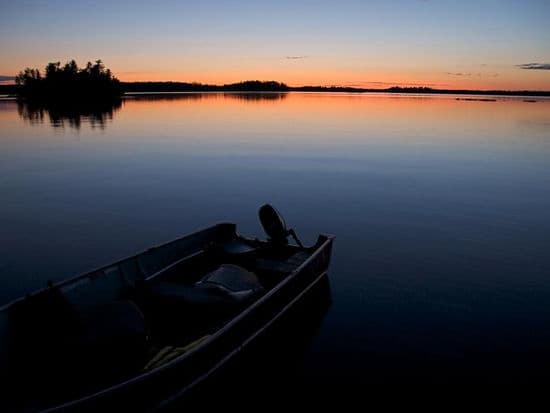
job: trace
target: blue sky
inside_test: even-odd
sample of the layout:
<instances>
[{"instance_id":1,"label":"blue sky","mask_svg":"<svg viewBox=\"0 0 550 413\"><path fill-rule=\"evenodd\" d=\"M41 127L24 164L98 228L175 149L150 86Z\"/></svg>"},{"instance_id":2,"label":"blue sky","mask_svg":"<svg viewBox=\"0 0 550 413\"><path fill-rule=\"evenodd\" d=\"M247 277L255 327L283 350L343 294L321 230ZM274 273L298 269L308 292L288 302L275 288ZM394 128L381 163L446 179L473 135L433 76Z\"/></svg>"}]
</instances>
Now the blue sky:
<instances>
[{"instance_id":1,"label":"blue sky","mask_svg":"<svg viewBox=\"0 0 550 413\"><path fill-rule=\"evenodd\" d=\"M121 80L173 80L223 83L248 79L272 79L294 84L428 84L441 87L512 88L550 88L550 70L519 68L522 63L550 64L550 1L353 1L157 1L74 1L70 2L56 1L34 1L2 2L0 18L0 75L11 75L27 66L43 68L47 62L74 58L81 64L100 57Z\"/></svg>"}]
</instances>

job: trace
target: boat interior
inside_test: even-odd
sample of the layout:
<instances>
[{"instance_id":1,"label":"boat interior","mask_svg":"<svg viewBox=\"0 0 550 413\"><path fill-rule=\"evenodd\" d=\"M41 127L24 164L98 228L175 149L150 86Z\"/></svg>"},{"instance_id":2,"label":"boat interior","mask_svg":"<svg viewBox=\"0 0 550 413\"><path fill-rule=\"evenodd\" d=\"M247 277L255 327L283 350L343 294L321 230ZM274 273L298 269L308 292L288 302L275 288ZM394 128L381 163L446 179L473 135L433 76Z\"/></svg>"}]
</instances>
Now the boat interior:
<instances>
[{"instance_id":1,"label":"boat interior","mask_svg":"<svg viewBox=\"0 0 550 413\"><path fill-rule=\"evenodd\" d=\"M6 307L0 313L0 352L11 391L15 403L32 389L34 398L55 402L61 396L55 392L63 388L63 396L72 398L92 392L162 366L200 344L264 294L276 286L311 256L316 249L288 244L273 232L267 242L239 237L234 224L220 224L68 281L53 284Z\"/></svg>"}]
</instances>

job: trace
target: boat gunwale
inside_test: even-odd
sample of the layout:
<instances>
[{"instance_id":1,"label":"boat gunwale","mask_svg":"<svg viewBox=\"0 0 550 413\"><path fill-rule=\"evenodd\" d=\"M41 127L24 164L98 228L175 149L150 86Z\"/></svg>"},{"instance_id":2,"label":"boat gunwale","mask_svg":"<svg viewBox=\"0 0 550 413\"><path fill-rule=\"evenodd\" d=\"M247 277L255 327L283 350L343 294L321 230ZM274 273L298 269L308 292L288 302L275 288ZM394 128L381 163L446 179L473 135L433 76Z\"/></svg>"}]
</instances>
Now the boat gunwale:
<instances>
[{"instance_id":1,"label":"boat gunwale","mask_svg":"<svg viewBox=\"0 0 550 413\"><path fill-rule=\"evenodd\" d=\"M26 300L27 298L36 296L47 291L52 288L61 288L77 282L83 279L88 278L95 273L104 270L113 266L118 265L127 260L134 259L154 249L161 248L173 243L183 240L185 238L190 237L198 233L222 226L233 226L234 232L236 235L236 224L228 222L221 222L211 226L202 228L162 244L152 246L138 253L118 259L108 264L93 268L92 270L88 270L84 273L58 281L44 287L39 288L12 300L0 306L0 313L4 312L14 306ZM146 279L151 278L176 263L175 262L146 277ZM194 252L176 261L178 262L198 253Z\"/></svg>"},{"instance_id":2,"label":"boat gunwale","mask_svg":"<svg viewBox=\"0 0 550 413\"><path fill-rule=\"evenodd\" d=\"M196 353L217 340L256 309L267 301L276 293L293 279L312 261L326 248L333 242L335 236L330 234L320 234L315 244L310 247L305 247L304 250L313 250L314 252L302 263L279 283L230 320L213 334L200 343L200 344L163 365L151 370L132 377L124 381L77 399L71 400L61 404L44 409L41 413L52 412L62 409L74 407L81 403L84 403L116 391L127 386L139 383L159 374L164 371L172 368L190 358ZM327 272L326 269L323 274Z\"/></svg>"}]
</instances>

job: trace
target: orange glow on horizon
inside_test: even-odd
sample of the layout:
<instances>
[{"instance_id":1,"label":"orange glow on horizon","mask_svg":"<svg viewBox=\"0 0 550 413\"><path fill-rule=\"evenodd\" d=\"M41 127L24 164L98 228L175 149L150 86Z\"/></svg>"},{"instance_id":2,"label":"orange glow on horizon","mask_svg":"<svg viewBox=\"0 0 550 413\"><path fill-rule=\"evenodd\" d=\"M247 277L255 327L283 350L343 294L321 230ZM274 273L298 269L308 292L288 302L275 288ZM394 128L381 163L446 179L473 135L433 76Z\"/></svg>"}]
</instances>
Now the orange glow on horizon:
<instances>
[{"instance_id":1,"label":"orange glow on horizon","mask_svg":"<svg viewBox=\"0 0 550 413\"><path fill-rule=\"evenodd\" d=\"M139 81L166 82L180 82L219 85L235 83L250 80L259 80L264 81L275 80L294 87L307 86L329 86L384 89L394 86L405 87L429 87L437 89L499 90L550 90L550 74L546 71L528 71L508 70L510 71L498 75L491 73L469 73L455 72L415 74L378 72L362 75L351 72L317 71L313 72L293 73L286 71L269 70L232 72L228 73L223 71L197 72L127 72L121 71L117 77L122 81L133 82Z\"/></svg>"},{"instance_id":2,"label":"orange glow on horizon","mask_svg":"<svg viewBox=\"0 0 550 413\"><path fill-rule=\"evenodd\" d=\"M420 65L397 69L381 64L374 67L360 70L352 66L340 67L332 62L311 62L286 64L275 61L256 65L252 67L237 66L229 67L219 64L209 67L205 65L200 67L188 66L180 62L175 62L174 67L186 67L185 70L176 69L167 71L142 61L132 62L132 66L128 67L129 62L122 62L115 59L105 59L105 64L120 81L133 82L139 81L146 82L179 82L221 85L240 82L248 80L275 81L282 82L290 86L329 86L384 89L394 86L405 87L428 87L438 89L501 90L529 90L550 91L550 70L526 70L510 65L495 67L464 67L451 69L436 65L428 70ZM3 69L5 74L17 73L22 67ZM39 65L28 64L21 66L37 67L42 71ZM131 70L137 67L145 69L139 71ZM83 63L81 58L77 63Z\"/></svg>"}]
</instances>

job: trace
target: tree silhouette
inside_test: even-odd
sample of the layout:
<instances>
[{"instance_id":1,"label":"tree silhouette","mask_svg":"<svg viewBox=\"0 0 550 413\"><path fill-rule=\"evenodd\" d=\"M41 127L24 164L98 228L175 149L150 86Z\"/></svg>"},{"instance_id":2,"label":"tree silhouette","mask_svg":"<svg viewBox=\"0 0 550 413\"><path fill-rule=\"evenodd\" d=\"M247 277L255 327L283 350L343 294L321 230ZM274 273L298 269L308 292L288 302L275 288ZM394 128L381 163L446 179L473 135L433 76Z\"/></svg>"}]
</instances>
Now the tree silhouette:
<instances>
[{"instance_id":1,"label":"tree silhouette","mask_svg":"<svg viewBox=\"0 0 550 413\"><path fill-rule=\"evenodd\" d=\"M16 76L16 84L18 88L18 94L23 97L44 100L95 100L119 96L123 93L119 80L115 78L110 70L106 68L101 60L96 60L94 65L89 61L84 68L79 68L74 59L62 66L60 62L49 62L45 69L45 76L43 77L38 69L26 68Z\"/></svg>"}]
</instances>

